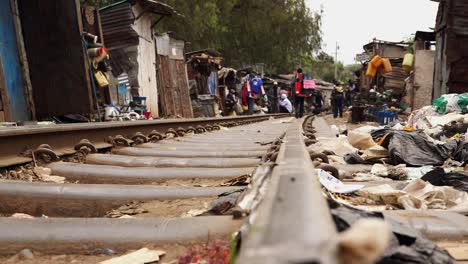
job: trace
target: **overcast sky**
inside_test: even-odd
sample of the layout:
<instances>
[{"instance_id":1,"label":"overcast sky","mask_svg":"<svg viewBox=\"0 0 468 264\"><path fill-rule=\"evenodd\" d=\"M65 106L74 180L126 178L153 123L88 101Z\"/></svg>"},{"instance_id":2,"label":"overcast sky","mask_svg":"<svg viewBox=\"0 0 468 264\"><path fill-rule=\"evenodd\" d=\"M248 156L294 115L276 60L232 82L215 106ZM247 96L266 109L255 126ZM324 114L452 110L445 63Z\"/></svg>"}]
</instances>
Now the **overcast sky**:
<instances>
[{"instance_id":1,"label":"overcast sky","mask_svg":"<svg viewBox=\"0 0 468 264\"><path fill-rule=\"evenodd\" d=\"M410 36L419 30L424 31L428 31L435 26L438 4L429 0L306 0L312 10L319 10L322 5L324 12L322 32L323 30L324 44L323 48L327 53L334 54L335 48L335 43L338 42L340 47L338 55L338 59L346 64L354 63L354 58L357 53L363 53L363 46L375 38L390 41L400 41Z\"/></svg>"}]
</instances>

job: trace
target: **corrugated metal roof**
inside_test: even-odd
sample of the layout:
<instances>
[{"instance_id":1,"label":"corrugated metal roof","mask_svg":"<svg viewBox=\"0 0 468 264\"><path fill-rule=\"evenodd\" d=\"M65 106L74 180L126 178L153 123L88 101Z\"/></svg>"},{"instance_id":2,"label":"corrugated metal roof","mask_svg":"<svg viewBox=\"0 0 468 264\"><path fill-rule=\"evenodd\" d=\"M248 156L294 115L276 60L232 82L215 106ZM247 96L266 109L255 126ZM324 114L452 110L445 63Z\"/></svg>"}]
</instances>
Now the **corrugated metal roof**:
<instances>
[{"instance_id":1,"label":"corrugated metal roof","mask_svg":"<svg viewBox=\"0 0 468 264\"><path fill-rule=\"evenodd\" d=\"M132 27L135 18L131 8L131 4L127 1L122 1L110 7L102 9L100 12L102 28L105 42L107 48L112 49L120 48L139 44L139 38L137 32L134 31Z\"/></svg>"},{"instance_id":2,"label":"corrugated metal roof","mask_svg":"<svg viewBox=\"0 0 468 264\"><path fill-rule=\"evenodd\" d=\"M103 34L106 45L110 50L125 47L133 46L139 44L139 36L132 27L136 19L134 12L133 14L132 6L139 3L146 12L148 12L164 16L171 16L174 14L178 14L171 6L154 0L124 0L100 9L100 14ZM137 14L138 16L143 14Z\"/></svg>"}]
</instances>

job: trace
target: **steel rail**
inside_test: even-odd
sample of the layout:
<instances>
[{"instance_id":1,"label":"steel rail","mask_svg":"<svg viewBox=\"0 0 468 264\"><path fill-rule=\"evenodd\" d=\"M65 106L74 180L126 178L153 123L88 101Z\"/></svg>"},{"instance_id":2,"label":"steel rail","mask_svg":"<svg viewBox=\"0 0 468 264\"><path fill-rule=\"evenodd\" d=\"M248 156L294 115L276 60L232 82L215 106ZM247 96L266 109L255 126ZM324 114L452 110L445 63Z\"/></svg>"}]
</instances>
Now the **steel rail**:
<instances>
[{"instance_id":1,"label":"steel rail","mask_svg":"<svg viewBox=\"0 0 468 264\"><path fill-rule=\"evenodd\" d=\"M174 120L176 119L164 120L125 122L118 122L73 124L46 126L16 127L0 129L0 168L27 163L33 161L32 155L29 154L42 144L48 144L58 156L68 155L76 153L75 147L81 140L86 139L90 141L97 149L112 148L109 138L119 135L129 139L139 132L147 137L154 130L164 133L170 129L187 129L191 127L235 124L233 123L242 124L253 122L258 122L267 120L271 117L276 118L284 117L286 115L257 115L251 116L214 118Z\"/></svg>"},{"instance_id":2,"label":"steel rail","mask_svg":"<svg viewBox=\"0 0 468 264\"><path fill-rule=\"evenodd\" d=\"M328 205L323 195L312 163L305 145L300 126L296 123L289 127L286 134L276 162L277 166L273 170L266 194L257 210L251 214L251 225L241 248L241 254L237 263L335 263L331 240L337 233Z\"/></svg>"}]
</instances>

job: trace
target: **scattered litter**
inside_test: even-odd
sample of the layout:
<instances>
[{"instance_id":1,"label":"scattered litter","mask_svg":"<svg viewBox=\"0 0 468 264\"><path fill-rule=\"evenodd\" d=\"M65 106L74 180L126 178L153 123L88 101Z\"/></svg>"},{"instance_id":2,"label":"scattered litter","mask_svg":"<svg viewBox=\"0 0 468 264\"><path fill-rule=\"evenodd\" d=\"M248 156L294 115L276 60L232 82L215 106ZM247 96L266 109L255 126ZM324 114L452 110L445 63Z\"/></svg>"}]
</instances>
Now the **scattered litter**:
<instances>
[{"instance_id":1,"label":"scattered litter","mask_svg":"<svg viewBox=\"0 0 468 264\"><path fill-rule=\"evenodd\" d=\"M27 214L21 213L16 213L12 215L11 214L10 218L25 219L35 219L35 217Z\"/></svg>"},{"instance_id":2,"label":"scattered litter","mask_svg":"<svg viewBox=\"0 0 468 264\"><path fill-rule=\"evenodd\" d=\"M128 215L124 215L120 217L117 218L122 219L134 219L135 217Z\"/></svg>"},{"instance_id":3,"label":"scattered litter","mask_svg":"<svg viewBox=\"0 0 468 264\"><path fill-rule=\"evenodd\" d=\"M391 179L387 178L380 177L369 173L357 173L353 175L352 181L355 182L369 182L373 181L377 182L392 181Z\"/></svg>"},{"instance_id":4,"label":"scattered litter","mask_svg":"<svg viewBox=\"0 0 468 264\"><path fill-rule=\"evenodd\" d=\"M434 166L443 164L449 157L453 157L456 161L463 161L468 160L468 151L466 151L467 146L464 144L459 145L455 140L442 145L438 145L431 142L430 141L425 133L421 131L399 131L387 129L372 132L373 139L379 141L380 145L388 149L390 160L392 165L405 164L416 167L421 166L432 165Z\"/></svg>"},{"instance_id":5,"label":"scattered litter","mask_svg":"<svg viewBox=\"0 0 468 264\"><path fill-rule=\"evenodd\" d=\"M65 177L57 176L47 176L45 175L40 179L44 182L50 182L62 184L65 183L66 179Z\"/></svg>"},{"instance_id":6,"label":"scattered litter","mask_svg":"<svg viewBox=\"0 0 468 264\"><path fill-rule=\"evenodd\" d=\"M251 181L251 175L242 175L244 176L237 177L233 179L227 181L221 184L221 186L244 186L248 185Z\"/></svg>"},{"instance_id":7,"label":"scattered litter","mask_svg":"<svg viewBox=\"0 0 468 264\"><path fill-rule=\"evenodd\" d=\"M166 254L166 252L158 250L150 250L146 248L143 248L139 250L125 255L100 262L100 264L142 264L156 262L160 260L160 256L162 256Z\"/></svg>"},{"instance_id":8,"label":"scattered litter","mask_svg":"<svg viewBox=\"0 0 468 264\"><path fill-rule=\"evenodd\" d=\"M338 193L342 194L347 193L352 193L357 191L365 187L364 185L347 185L342 182L334 177L332 175L325 171L320 169L316 169L317 174L320 182L327 190L334 193Z\"/></svg>"},{"instance_id":9,"label":"scattered litter","mask_svg":"<svg viewBox=\"0 0 468 264\"><path fill-rule=\"evenodd\" d=\"M203 209L193 209L188 211L188 212L181 215L182 218L187 218L199 216L207 212L208 208L207 209L208 205L206 203Z\"/></svg>"},{"instance_id":10,"label":"scattered litter","mask_svg":"<svg viewBox=\"0 0 468 264\"><path fill-rule=\"evenodd\" d=\"M365 150L361 156L361 158L367 161L371 161L376 160L387 158L389 157L389 153L388 150L381 146L377 145L375 145Z\"/></svg>"},{"instance_id":11,"label":"scattered litter","mask_svg":"<svg viewBox=\"0 0 468 264\"><path fill-rule=\"evenodd\" d=\"M385 252L380 260L375 262L378 264L404 264L408 263L417 264L425 264L429 263L436 264L455 264L456 262L449 253L424 237L417 231L412 228L390 220L392 232L390 246L386 248ZM384 219L382 213L368 212L352 209L334 204L332 206L332 214L336 225L339 232L344 232L363 218ZM370 237L374 237L376 232L365 234ZM390 219L385 219L387 223Z\"/></svg>"},{"instance_id":12,"label":"scattered litter","mask_svg":"<svg viewBox=\"0 0 468 264\"><path fill-rule=\"evenodd\" d=\"M389 185L388 184L365 188L359 191L360 196L367 198L384 205L391 205L402 209L411 210L422 210L435 209L453 211L463 213L468 212L468 193L459 191L451 187L438 187L419 179L417 179L410 182L406 187L401 190L396 189Z\"/></svg>"},{"instance_id":13,"label":"scattered litter","mask_svg":"<svg viewBox=\"0 0 468 264\"><path fill-rule=\"evenodd\" d=\"M188 249L188 250L183 256L179 257L178 262L180 264L207 263L226 264L232 263L230 261L230 247L229 242L225 241L221 241L213 241L206 245L195 245Z\"/></svg>"},{"instance_id":14,"label":"scattered litter","mask_svg":"<svg viewBox=\"0 0 468 264\"><path fill-rule=\"evenodd\" d=\"M375 218L365 218L359 220L348 229L341 233L338 238L338 256L340 260L340 263L373 264L382 257L387 249L390 245L392 233L390 225L381 219ZM372 234L380 234L377 236Z\"/></svg>"},{"instance_id":15,"label":"scattered litter","mask_svg":"<svg viewBox=\"0 0 468 264\"><path fill-rule=\"evenodd\" d=\"M459 191L468 192L468 173L457 173L459 172L451 173L446 173L443 168L437 168L424 175L421 179L430 183L435 186L450 186L454 188Z\"/></svg>"},{"instance_id":16,"label":"scattered litter","mask_svg":"<svg viewBox=\"0 0 468 264\"><path fill-rule=\"evenodd\" d=\"M30 260L34 259L34 255L32 251L29 249L25 249L21 250L18 254L19 258L22 259L26 260Z\"/></svg>"},{"instance_id":17,"label":"scattered litter","mask_svg":"<svg viewBox=\"0 0 468 264\"><path fill-rule=\"evenodd\" d=\"M370 133L368 132L363 132L355 130L348 132L348 140L351 145L356 148L362 150L366 150L377 145L374 141Z\"/></svg>"},{"instance_id":18,"label":"scattered litter","mask_svg":"<svg viewBox=\"0 0 468 264\"><path fill-rule=\"evenodd\" d=\"M122 206L107 213L105 217L114 218L119 218L126 215L130 216L135 215L146 213L149 211L145 209L140 207L142 203L136 202L132 202L130 203Z\"/></svg>"},{"instance_id":19,"label":"scattered litter","mask_svg":"<svg viewBox=\"0 0 468 264\"><path fill-rule=\"evenodd\" d=\"M317 137L318 143L312 145L307 149L310 151L318 153L322 153L324 151L333 150L334 153L338 156L344 157L346 154L351 153L359 151L349 143L347 137L342 135L338 138L334 137Z\"/></svg>"}]
</instances>

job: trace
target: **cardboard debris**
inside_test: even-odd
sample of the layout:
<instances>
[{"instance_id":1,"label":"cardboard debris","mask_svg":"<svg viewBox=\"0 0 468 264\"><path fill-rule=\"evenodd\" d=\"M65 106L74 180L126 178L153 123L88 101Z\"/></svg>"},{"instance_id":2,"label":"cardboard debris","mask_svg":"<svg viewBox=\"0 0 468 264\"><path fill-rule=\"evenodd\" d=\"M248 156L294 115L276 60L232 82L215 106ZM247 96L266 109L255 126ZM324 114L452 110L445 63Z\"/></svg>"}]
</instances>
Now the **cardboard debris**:
<instances>
[{"instance_id":1,"label":"cardboard debris","mask_svg":"<svg viewBox=\"0 0 468 264\"><path fill-rule=\"evenodd\" d=\"M365 187L364 185L347 185L342 182L331 175L327 172L323 170L319 169L317 169L317 175L321 184L329 191L335 193L341 193L339 194L350 193L355 192Z\"/></svg>"},{"instance_id":2,"label":"cardboard debris","mask_svg":"<svg viewBox=\"0 0 468 264\"><path fill-rule=\"evenodd\" d=\"M166 252L158 250L150 250L146 248L143 248L139 250L125 255L100 262L100 264L142 264L155 262L160 260L160 256L162 256L166 254Z\"/></svg>"},{"instance_id":3,"label":"cardboard debris","mask_svg":"<svg viewBox=\"0 0 468 264\"><path fill-rule=\"evenodd\" d=\"M41 180L45 182L49 182L58 183L62 184L65 183L66 178L65 177L57 176L47 176L45 175L41 177Z\"/></svg>"},{"instance_id":4,"label":"cardboard debris","mask_svg":"<svg viewBox=\"0 0 468 264\"><path fill-rule=\"evenodd\" d=\"M468 193L456 190L454 188L445 186L443 187L434 186L429 183L419 179L411 181L403 190L398 190L387 184L383 185L366 188L359 191L360 196L366 198L370 199L380 204L391 205L408 210L422 210L435 209L453 211L463 213L468 212Z\"/></svg>"},{"instance_id":5,"label":"cardboard debris","mask_svg":"<svg viewBox=\"0 0 468 264\"><path fill-rule=\"evenodd\" d=\"M190 210L187 212L181 215L182 218L186 218L195 217L203 214L209 210L206 208L202 209L194 209Z\"/></svg>"},{"instance_id":6,"label":"cardboard debris","mask_svg":"<svg viewBox=\"0 0 468 264\"><path fill-rule=\"evenodd\" d=\"M10 218L25 219L33 219L36 217L27 214L21 213L16 213L12 215L11 214Z\"/></svg>"}]
</instances>

